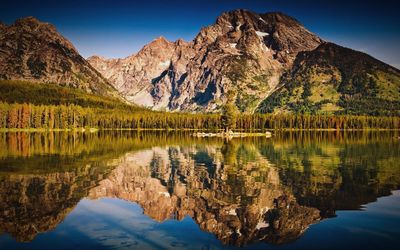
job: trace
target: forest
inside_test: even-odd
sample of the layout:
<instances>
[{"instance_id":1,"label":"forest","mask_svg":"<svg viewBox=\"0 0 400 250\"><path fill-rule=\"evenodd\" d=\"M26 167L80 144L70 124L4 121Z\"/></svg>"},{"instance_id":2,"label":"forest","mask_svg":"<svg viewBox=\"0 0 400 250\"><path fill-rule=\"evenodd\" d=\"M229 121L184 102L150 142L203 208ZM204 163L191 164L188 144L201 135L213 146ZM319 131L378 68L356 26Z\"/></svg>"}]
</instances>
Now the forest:
<instances>
[{"instance_id":1,"label":"forest","mask_svg":"<svg viewBox=\"0 0 400 250\"><path fill-rule=\"evenodd\" d=\"M36 105L25 103L15 103L11 104L0 101L0 128L7 129L67 129L88 128L111 129L184 129L207 130L215 130L226 129L223 120L220 114L200 114L165 112L150 111L145 109L136 111L120 109L121 108L101 108L83 107L75 104L65 105ZM328 115L284 114L279 115L267 114L245 114L237 113L231 124L231 129L251 131L256 130L260 131L282 129L334 129L338 130L355 129L400 129L400 118L395 116L390 117L372 116Z\"/></svg>"},{"instance_id":2,"label":"forest","mask_svg":"<svg viewBox=\"0 0 400 250\"><path fill-rule=\"evenodd\" d=\"M340 114L335 115L327 114L294 113L282 114L243 114L231 103L225 106L222 113L197 114L181 112L170 112L154 111L125 103L119 99L112 97L105 97L87 93L83 90L60 86L55 84L34 83L22 81L1 80L0 85L0 129L43 129L47 130L58 129L74 129L87 128L110 129L153 129L170 130L174 129L213 130L229 129L251 131L260 131L282 129L333 129L338 130L361 129L400 129L400 118L396 116L371 116Z\"/></svg>"}]
</instances>

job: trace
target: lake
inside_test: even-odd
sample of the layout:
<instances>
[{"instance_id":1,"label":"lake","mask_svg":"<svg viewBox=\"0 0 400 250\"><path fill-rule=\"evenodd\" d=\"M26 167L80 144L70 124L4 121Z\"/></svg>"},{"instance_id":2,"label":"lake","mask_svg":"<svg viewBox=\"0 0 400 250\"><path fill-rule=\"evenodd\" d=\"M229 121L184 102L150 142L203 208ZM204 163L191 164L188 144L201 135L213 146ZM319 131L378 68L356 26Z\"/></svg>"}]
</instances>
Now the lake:
<instances>
[{"instance_id":1,"label":"lake","mask_svg":"<svg viewBox=\"0 0 400 250\"><path fill-rule=\"evenodd\" d=\"M396 249L400 243L400 142L398 132L276 132L272 138L261 137L226 140L219 138L193 138L190 133L119 131L100 131L95 133L53 132L33 133L18 132L0 133L0 249L238 249Z\"/></svg>"}]
</instances>

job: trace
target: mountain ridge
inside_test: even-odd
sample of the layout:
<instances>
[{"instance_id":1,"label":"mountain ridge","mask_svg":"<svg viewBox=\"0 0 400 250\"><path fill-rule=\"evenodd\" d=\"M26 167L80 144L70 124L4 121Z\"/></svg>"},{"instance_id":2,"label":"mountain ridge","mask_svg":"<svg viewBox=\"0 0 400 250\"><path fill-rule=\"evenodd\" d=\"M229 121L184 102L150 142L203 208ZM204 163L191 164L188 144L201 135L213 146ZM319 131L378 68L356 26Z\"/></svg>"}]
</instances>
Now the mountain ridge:
<instances>
[{"instance_id":1,"label":"mountain ridge","mask_svg":"<svg viewBox=\"0 0 400 250\"><path fill-rule=\"evenodd\" d=\"M329 42L325 42L312 51L299 53L292 68L282 76L280 84L276 91L263 101L259 108L261 113L283 113L287 112L318 113L355 114L360 115L364 114L373 115L400 115L400 71L394 67L378 60L367 54Z\"/></svg>"},{"instance_id":2,"label":"mountain ridge","mask_svg":"<svg viewBox=\"0 0 400 250\"><path fill-rule=\"evenodd\" d=\"M258 105L278 83L281 72L290 66L299 51L315 48L322 40L304 28L297 20L280 13L271 13L259 14L245 10L236 10L224 13L216 19L215 24L202 28L193 41L187 42L180 40L173 43L177 46L173 48L165 48L162 57L150 54L142 65L151 66L143 70L151 73L149 78L130 79L130 77L142 74L143 68L126 66L130 72L126 79L121 76L125 70L123 65L108 68L103 65L111 65L112 59L100 63L98 58L88 58L89 62L109 79L112 84L124 94L130 92L125 98L134 102L138 100L140 105L144 105L154 109L163 109L174 111L216 112L228 101L227 93L231 91L235 92L235 98L241 111L246 112L253 112ZM141 55L144 50L154 47L159 51L163 48L151 42L136 54L129 57L133 60L143 61ZM165 64L161 67L150 67L157 63L161 63L169 61L169 65ZM108 76L110 69L116 71L115 76ZM119 89L128 82L131 87ZM273 23L279 23L279 25L269 25L269 19Z\"/></svg>"},{"instance_id":3,"label":"mountain ridge","mask_svg":"<svg viewBox=\"0 0 400 250\"><path fill-rule=\"evenodd\" d=\"M222 13L213 24L202 28L192 41L185 41L181 39L170 41L161 36L144 46L140 51L124 58L107 58L99 56L92 56L85 59L79 54L71 42L57 32L53 25L39 21L33 17L21 18L11 25L0 24L0 79L51 83L81 89L94 94L117 97L133 104L160 111L219 112L227 102L233 102L242 113L286 113L394 115L400 114L400 70L368 55L324 40L308 30L297 20L281 12L268 12L259 14L251 11L240 9Z\"/></svg>"}]
</instances>

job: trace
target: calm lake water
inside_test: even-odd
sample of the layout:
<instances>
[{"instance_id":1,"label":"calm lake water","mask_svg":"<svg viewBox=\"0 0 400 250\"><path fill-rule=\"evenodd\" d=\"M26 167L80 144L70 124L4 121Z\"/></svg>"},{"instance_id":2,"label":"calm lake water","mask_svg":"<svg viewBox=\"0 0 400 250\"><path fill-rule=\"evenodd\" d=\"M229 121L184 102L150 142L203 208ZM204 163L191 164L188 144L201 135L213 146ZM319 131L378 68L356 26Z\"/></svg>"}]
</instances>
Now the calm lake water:
<instances>
[{"instance_id":1,"label":"calm lake water","mask_svg":"<svg viewBox=\"0 0 400 250\"><path fill-rule=\"evenodd\" d=\"M397 249L400 244L400 189L400 142L397 132L328 132L278 133L272 138L253 138L225 140L214 138L193 138L187 133L109 131L89 134L66 132L42 133L0 133L0 249L218 249L223 248L276 249Z\"/></svg>"}]
</instances>

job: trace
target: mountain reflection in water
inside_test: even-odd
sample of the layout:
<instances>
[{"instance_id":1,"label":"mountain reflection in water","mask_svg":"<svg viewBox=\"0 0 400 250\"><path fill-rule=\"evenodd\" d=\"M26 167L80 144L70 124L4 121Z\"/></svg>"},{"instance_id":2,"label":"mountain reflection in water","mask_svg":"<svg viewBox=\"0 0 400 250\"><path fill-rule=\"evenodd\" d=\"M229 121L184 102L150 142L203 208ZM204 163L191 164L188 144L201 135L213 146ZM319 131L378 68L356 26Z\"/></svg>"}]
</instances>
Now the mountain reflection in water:
<instances>
[{"instance_id":1,"label":"mountain reflection in water","mask_svg":"<svg viewBox=\"0 0 400 250\"><path fill-rule=\"evenodd\" d=\"M82 199L115 198L139 204L145 215L160 223L170 219L181 220L190 217L202 230L213 234L225 245L242 246L257 242L273 244L282 244L294 241L303 235L310 225L329 217L335 217L338 210L358 210L364 204L375 201L378 197L389 195L400 186L400 154L399 143L392 133L359 133L327 132L282 133L270 139L260 138L234 139L227 142L221 139L196 139L184 133L169 134L160 132L101 132L92 134L59 132L61 133L0 133L0 231L9 234L19 242L31 242L38 234L54 230L63 221Z\"/></svg>"}]
</instances>

